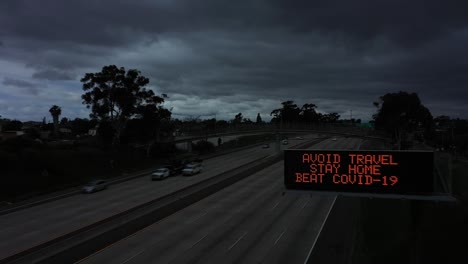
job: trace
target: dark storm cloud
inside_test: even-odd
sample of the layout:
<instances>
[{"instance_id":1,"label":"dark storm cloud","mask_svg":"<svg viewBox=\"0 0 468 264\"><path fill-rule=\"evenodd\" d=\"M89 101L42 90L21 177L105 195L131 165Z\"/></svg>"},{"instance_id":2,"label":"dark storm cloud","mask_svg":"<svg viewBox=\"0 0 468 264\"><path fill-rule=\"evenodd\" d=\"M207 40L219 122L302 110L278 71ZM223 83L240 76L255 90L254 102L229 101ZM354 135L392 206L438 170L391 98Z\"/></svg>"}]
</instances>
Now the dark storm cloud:
<instances>
[{"instance_id":1,"label":"dark storm cloud","mask_svg":"<svg viewBox=\"0 0 468 264\"><path fill-rule=\"evenodd\" d=\"M305 103L316 103L321 111L344 113L349 110L370 117L375 110L371 103L386 93L402 90L419 93L422 101L437 111L468 109L452 105L466 105L468 80L467 75L468 18L465 14L468 6L465 2L417 1L361 1L335 0L305 1L268 0L247 2L214 0L196 1L185 0L139 1L60 1L56 0L34 1L5 0L0 2L0 66L7 62L24 65L26 76L38 81L78 80L85 72L98 71L105 65L113 64L138 69L151 80L151 86L159 93L167 93L173 101L175 109L182 114L197 112L207 116L218 113L228 116L241 111L266 114L285 100L293 100L300 106ZM4 79L12 74L4 70L0 70ZM79 97L80 91L76 91L73 97Z\"/></svg>"},{"instance_id":2,"label":"dark storm cloud","mask_svg":"<svg viewBox=\"0 0 468 264\"><path fill-rule=\"evenodd\" d=\"M464 28L467 24L468 18L465 14L468 7L468 2L454 1L419 0L411 1L394 0L376 1L371 0L353 1L331 0L308 1L304 0L294 1L274 0L278 23L285 24L298 32L308 32L316 30L326 34L340 33L358 39L368 40L383 35L403 45L413 46L439 37L454 30Z\"/></svg>"},{"instance_id":3,"label":"dark storm cloud","mask_svg":"<svg viewBox=\"0 0 468 264\"><path fill-rule=\"evenodd\" d=\"M75 79L73 75L69 73L63 71L52 69L43 69L45 70L40 70L32 75L33 78L37 79L56 80L71 80Z\"/></svg>"},{"instance_id":4,"label":"dark storm cloud","mask_svg":"<svg viewBox=\"0 0 468 264\"><path fill-rule=\"evenodd\" d=\"M32 95L37 95L38 93L37 84L35 84L27 81L6 77L2 82L2 84L6 86L11 86L17 88L23 89Z\"/></svg>"},{"instance_id":5,"label":"dark storm cloud","mask_svg":"<svg viewBox=\"0 0 468 264\"><path fill-rule=\"evenodd\" d=\"M396 1L379 1L365 0L361 1L335 0L310 1L306 0L291 1L283 0L242 2L238 1L206 0L202 2L186 0L182 1L77 1L67 2L52 0L38 1L25 1L7 0L0 3L2 15L0 21L3 26L2 33L36 39L51 41L66 41L91 45L116 46L143 38L155 40L157 36L146 33L203 31L207 29L236 30L247 30L251 28L286 28L299 33L315 31L328 35L338 33L352 37L349 41L360 39L367 40L383 35L403 44L408 45L434 39L440 35L466 26L467 19L466 12L468 3L460 1Z\"/></svg>"},{"instance_id":6,"label":"dark storm cloud","mask_svg":"<svg viewBox=\"0 0 468 264\"><path fill-rule=\"evenodd\" d=\"M10 78L5 78L2 83L5 85L14 86L16 87L29 88L35 87L36 86L32 83L26 81Z\"/></svg>"}]
</instances>

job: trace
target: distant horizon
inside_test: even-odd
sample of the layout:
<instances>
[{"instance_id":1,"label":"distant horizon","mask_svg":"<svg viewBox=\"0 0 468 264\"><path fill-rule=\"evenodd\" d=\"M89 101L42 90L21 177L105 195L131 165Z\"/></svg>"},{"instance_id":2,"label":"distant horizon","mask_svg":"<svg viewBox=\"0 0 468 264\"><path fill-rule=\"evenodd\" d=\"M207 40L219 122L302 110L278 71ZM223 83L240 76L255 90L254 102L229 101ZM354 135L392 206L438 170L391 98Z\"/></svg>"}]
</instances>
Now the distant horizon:
<instances>
[{"instance_id":1,"label":"distant horizon","mask_svg":"<svg viewBox=\"0 0 468 264\"><path fill-rule=\"evenodd\" d=\"M22 122L22 123L27 122L35 122L42 123L43 121L43 117L38 120L23 120L15 118L9 118L4 116L0 116L0 119L16 120ZM79 117L69 118L70 117L60 115L59 121L63 118L67 118L70 120L73 120L77 118L92 120L89 116L87 117ZM187 116L179 118L172 115L171 120L179 119L177 120L185 121L186 118L191 118ZM222 119L216 116L216 120L219 121L223 120L228 122L235 118L234 117L229 119ZM50 117L46 117L46 123L49 124L53 123L51 115ZM263 121L267 123L271 122L271 116L267 119L262 116L262 121ZM200 121L213 119L215 117L208 117L206 118L200 118ZM350 120L352 119L348 118L340 116L339 120L343 121L344 120ZM245 117L245 118L249 118L252 122L256 123L256 114L254 118ZM361 123L368 123L373 120L362 120L361 118ZM353 119L357 120L360 118L354 118L353 116Z\"/></svg>"}]
</instances>

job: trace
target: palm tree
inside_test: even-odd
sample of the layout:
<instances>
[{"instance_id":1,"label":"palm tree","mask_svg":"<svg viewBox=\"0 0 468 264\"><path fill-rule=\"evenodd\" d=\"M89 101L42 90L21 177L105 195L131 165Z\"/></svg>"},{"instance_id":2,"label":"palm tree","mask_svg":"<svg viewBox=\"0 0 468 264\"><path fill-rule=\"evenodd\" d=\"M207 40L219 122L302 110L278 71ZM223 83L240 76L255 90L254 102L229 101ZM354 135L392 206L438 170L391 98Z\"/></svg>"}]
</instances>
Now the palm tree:
<instances>
[{"instance_id":1,"label":"palm tree","mask_svg":"<svg viewBox=\"0 0 468 264\"><path fill-rule=\"evenodd\" d=\"M54 128L54 134L57 135L58 131L59 116L61 115L61 108L59 106L55 105L53 105L49 110L53 118Z\"/></svg>"}]
</instances>

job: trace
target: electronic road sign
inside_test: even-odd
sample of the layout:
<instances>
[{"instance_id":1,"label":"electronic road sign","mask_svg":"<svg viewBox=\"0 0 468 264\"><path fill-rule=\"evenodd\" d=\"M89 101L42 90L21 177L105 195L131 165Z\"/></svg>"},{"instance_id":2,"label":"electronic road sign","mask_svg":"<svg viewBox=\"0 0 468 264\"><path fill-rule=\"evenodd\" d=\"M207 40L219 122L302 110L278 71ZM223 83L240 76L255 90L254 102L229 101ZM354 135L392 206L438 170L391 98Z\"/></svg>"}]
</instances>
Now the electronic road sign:
<instances>
[{"instance_id":1,"label":"electronic road sign","mask_svg":"<svg viewBox=\"0 0 468 264\"><path fill-rule=\"evenodd\" d=\"M434 155L433 151L381 151L365 150L355 151L333 150L284 150L284 181L286 189L293 190L304 190L338 192L411 195L430 195L434 193L434 175L433 171Z\"/></svg>"}]
</instances>

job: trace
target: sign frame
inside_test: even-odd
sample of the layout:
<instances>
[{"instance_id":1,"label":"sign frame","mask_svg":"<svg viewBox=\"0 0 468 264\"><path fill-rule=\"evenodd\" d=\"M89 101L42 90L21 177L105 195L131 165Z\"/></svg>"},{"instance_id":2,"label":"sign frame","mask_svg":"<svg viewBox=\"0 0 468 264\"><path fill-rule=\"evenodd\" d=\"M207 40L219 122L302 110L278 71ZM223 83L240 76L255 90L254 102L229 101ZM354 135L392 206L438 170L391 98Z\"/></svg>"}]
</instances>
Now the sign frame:
<instances>
[{"instance_id":1,"label":"sign frame","mask_svg":"<svg viewBox=\"0 0 468 264\"><path fill-rule=\"evenodd\" d=\"M284 159L284 184L286 192L344 196L378 198L421 200L452 201L457 201L451 194L449 189L444 192L437 192L437 180L436 176L440 176L435 169L435 152L422 150L365 150L331 149L326 150L320 149L287 149L283 151ZM379 186L372 183L366 186L354 184L345 186L335 182L335 176L332 183L330 179L332 169L338 174L351 171L356 168L357 160L356 155L367 155L370 161L371 156L375 158L378 155L391 155L390 159L395 158L395 164L391 164L391 160L385 165L368 164L371 172L373 171L371 166L375 166L374 171L389 173L398 173L398 180L396 184L401 184L394 189ZM321 182L315 177L316 182L311 181L307 182L301 180L301 172L306 176L312 176L312 170L318 171L318 165L328 164L335 162L338 169L329 168L327 172L322 171ZM418 175L414 176L418 170L412 166L414 160L418 160L414 166L420 166L423 175L431 174L431 177ZM321 160L316 157L322 155L328 155L328 161L324 163L325 158ZM316 158L309 158L307 154L315 154ZM413 160L407 158L421 154ZM332 155L339 155L334 162ZM420 180L423 181L421 186L417 185ZM308 175L307 172L308 166L310 166L310 171ZM348 171L344 170L345 166L348 166ZM294 176L296 181L291 181ZM302 160L297 158L303 156ZM408 173L414 173L409 176Z\"/></svg>"}]
</instances>

